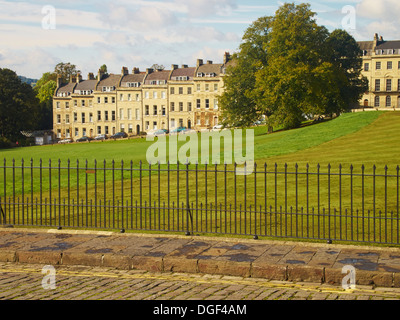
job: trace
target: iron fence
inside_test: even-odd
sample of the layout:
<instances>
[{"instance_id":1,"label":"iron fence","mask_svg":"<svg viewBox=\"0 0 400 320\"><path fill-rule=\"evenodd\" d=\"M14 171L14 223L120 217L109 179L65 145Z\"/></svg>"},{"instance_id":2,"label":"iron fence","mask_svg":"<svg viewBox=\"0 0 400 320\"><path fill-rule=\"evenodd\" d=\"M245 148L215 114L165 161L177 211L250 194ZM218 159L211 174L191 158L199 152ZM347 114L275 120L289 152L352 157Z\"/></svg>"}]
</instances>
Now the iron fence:
<instances>
[{"instance_id":1,"label":"iron fence","mask_svg":"<svg viewBox=\"0 0 400 320\"><path fill-rule=\"evenodd\" d=\"M37 164L32 160L27 164L22 160L18 165L14 159L9 164L5 159L0 167L0 223L9 225L49 227L157 231L210 234L226 234L264 237L399 244L399 166L390 171L387 166L379 170L375 165L370 168L340 165L336 167L305 164L301 170L298 164L292 166L273 164L253 165L248 175L236 175L238 165L152 164L97 161L90 165L87 161L82 164L78 161L73 164L69 160L63 165L60 160L54 164L51 160L45 165L41 159Z\"/></svg>"}]
</instances>

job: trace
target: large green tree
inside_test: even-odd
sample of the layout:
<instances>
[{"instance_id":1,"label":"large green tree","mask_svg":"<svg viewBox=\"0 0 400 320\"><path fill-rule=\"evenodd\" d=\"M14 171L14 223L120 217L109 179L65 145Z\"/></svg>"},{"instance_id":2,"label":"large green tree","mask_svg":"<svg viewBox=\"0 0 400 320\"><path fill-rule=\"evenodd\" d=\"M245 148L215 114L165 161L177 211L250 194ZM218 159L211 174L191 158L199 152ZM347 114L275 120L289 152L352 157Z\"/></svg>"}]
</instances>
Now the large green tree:
<instances>
[{"instance_id":1,"label":"large green tree","mask_svg":"<svg viewBox=\"0 0 400 320\"><path fill-rule=\"evenodd\" d=\"M20 131L37 129L37 124L40 117L40 113L39 102L34 91L30 85L22 82L14 71L0 68L0 135L8 139L14 139L20 137Z\"/></svg>"},{"instance_id":2,"label":"large green tree","mask_svg":"<svg viewBox=\"0 0 400 320\"><path fill-rule=\"evenodd\" d=\"M262 17L253 23L246 31L243 37L243 41L240 47L240 51L232 56L232 60L228 67L224 78L225 86L224 94L220 97L220 103L222 107L222 115L224 124L236 126L248 126L264 113L255 89L256 85L256 72L267 66L267 57L264 46L268 41L271 17Z\"/></svg>"},{"instance_id":3,"label":"large green tree","mask_svg":"<svg viewBox=\"0 0 400 320\"><path fill-rule=\"evenodd\" d=\"M298 5L286 3L279 8L273 17L262 17L245 32L244 41L235 57L236 65L228 71L225 83L225 91L220 100L220 105L227 123L234 125L247 125L255 120L262 114L267 116L269 125L282 125L286 128L298 127L306 114L340 113L357 101L365 90L365 79L361 79L361 66L358 43L345 31L337 31L330 34L326 28L317 24L314 14L307 3Z\"/></svg>"}]
</instances>

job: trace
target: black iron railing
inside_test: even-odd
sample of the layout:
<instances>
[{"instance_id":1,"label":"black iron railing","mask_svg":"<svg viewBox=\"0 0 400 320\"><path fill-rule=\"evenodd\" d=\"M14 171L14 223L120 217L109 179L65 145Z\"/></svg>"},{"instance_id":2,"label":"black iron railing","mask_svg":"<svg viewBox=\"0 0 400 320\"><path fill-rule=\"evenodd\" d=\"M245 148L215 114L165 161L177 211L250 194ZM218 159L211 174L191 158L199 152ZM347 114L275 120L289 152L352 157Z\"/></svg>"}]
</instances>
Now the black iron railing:
<instances>
[{"instance_id":1,"label":"black iron railing","mask_svg":"<svg viewBox=\"0 0 400 320\"><path fill-rule=\"evenodd\" d=\"M301 171L297 164L291 167L287 165L252 165L249 175L237 175L238 165L143 164L104 162L90 164L86 161L83 165L78 161L72 165L70 161L63 165L60 160L54 165L50 160L46 166L41 160L36 164L32 159L27 166L23 160L18 165L14 159L10 164L5 159L0 168L0 223L18 226L42 226L47 227L163 231L184 233L225 234L286 238L400 244L399 211L399 166L390 172L387 166L378 171L376 165L367 170L365 166L356 169L351 165L346 168L340 164L337 168L305 165Z\"/></svg>"}]
</instances>

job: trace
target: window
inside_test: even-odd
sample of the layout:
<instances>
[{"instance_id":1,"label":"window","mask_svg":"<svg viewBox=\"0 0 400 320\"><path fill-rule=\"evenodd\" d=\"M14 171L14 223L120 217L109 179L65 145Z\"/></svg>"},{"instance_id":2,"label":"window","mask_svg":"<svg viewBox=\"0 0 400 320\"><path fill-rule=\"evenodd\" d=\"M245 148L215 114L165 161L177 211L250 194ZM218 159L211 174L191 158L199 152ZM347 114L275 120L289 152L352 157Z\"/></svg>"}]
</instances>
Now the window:
<instances>
[{"instance_id":1,"label":"window","mask_svg":"<svg viewBox=\"0 0 400 320\"><path fill-rule=\"evenodd\" d=\"M218 90L218 84L214 84L214 91L217 92Z\"/></svg>"},{"instance_id":2,"label":"window","mask_svg":"<svg viewBox=\"0 0 400 320\"><path fill-rule=\"evenodd\" d=\"M120 120L124 120L124 111L121 107L119 114L120 118Z\"/></svg>"},{"instance_id":3,"label":"window","mask_svg":"<svg viewBox=\"0 0 400 320\"><path fill-rule=\"evenodd\" d=\"M97 97L97 103L100 104L101 102L101 98L99 97Z\"/></svg>"},{"instance_id":4,"label":"window","mask_svg":"<svg viewBox=\"0 0 400 320\"><path fill-rule=\"evenodd\" d=\"M183 102L179 102L179 111L182 112L183 112Z\"/></svg>"},{"instance_id":5,"label":"window","mask_svg":"<svg viewBox=\"0 0 400 320\"><path fill-rule=\"evenodd\" d=\"M70 133L70 129L66 129L66 138L70 138L71 137Z\"/></svg>"},{"instance_id":6,"label":"window","mask_svg":"<svg viewBox=\"0 0 400 320\"><path fill-rule=\"evenodd\" d=\"M398 91L400 91L400 79L398 79Z\"/></svg>"},{"instance_id":7,"label":"window","mask_svg":"<svg viewBox=\"0 0 400 320\"><path fill-rule=\"evenodd\" d=\"M375 107L379 107L380 105L380 98L381 97L377 96L376 95L374 105Z\"/></svg>"},{"instance_id":8,"label":"window","mask_svg":"<svg viewBox=\"0 0 400 320\"><path fill-rule=\"evenodd\" d=\"M147 104L145 107L145 116L149 116L149 107Z\"/></svg>"},{"instance_id":9,"label":"window","mask_svg":"<svg viewBox=\"0 0 400 320\"><path fill-rule=\"evenodd\" d=\"M84 107L85 107L85 100L81 100L81 106Z\"/></svg>"},{"instance_id":10,"label":"window","mask_svg":"<svg viewBox=\"0 0 400 320\"><path fill-rule=\"evenodd\" d=\"M120 94L120 99L118 100L123 101L123 94Z\"/></svg>"},{"instance_id":11,"label":"window","mask_svg":"<svg viewBox=\"0 0 400 320\"><path fill-rule=\"evenodd\" d=\"M388 61L387 64L387 69L390 70L391 70L393 66L392 61Z\"/></svg>"},{"instance_id":12,"label":"window","mask_svg":"<svg viewBox=\"0 0 400 320\"><path fill-rule=\"evenodd\" d=\"M162 99L166 99L166 92L164 91L161 92L161 97Z\"/></svg>"},{"instance_id":13,"label":"window","mask_svg":"<svg viewBox=\"0 0 400 320\"><path fill-rule=\"evenodd\" d=\"M69 124L70 122L70 115L68 114L66 114L66 124Z\"/></svg>"},{"instance_id":14,"label":"window","mask_svg":"<svg viewBox=\"0 0 400 320\"><path fill-rule=\"evenodd\" d=\"M391 96L387 96L386 99L386 107L391 107Z\"/></svg>"},{"instance_id":15,"label":"window","mask_svg":"<svg viewBox=\"0 0 400 320\"><path fill-rule=\"evenodd\" d=\"M128 96L128 101L132 101L131 94L128 94L127 98Z\"/></svg>"},{"instance_id":16,"label":"window","mask_svg":"<svg viewBox=\"0 0 400 320\"><path fill-rule=\"evenodd\" d=\"M139 102L140 100L140 95L138 94L136 94L136 101Z\"/></svg>"},{"instance_id":17,"label":"window","mask_svg":"<svg viewBox=\"0 0 400 320\"><path fill-rule=\"evenodd\" d=\"M112 111L112 121L115 121L116 119L116 112L114 111Z\"/></svg>"},{"instance_id":18,"label":"window","mask_svg":"<svg viewBox=\"0 0 400 320\"><path fill-rule=\"evenodd\" d=\"M57 117L57 123L60 124L61 122L61 115L58 114Z\"/></svg>"},{"instance_id":19,"label":"window","mask_svg":"<svg viewBox=\"0 0 400 320\"><path fill-rule=\"evenodd\" d=\"M100 136L101 132L101 126L98 126L97 129L97 134L99 134Z\"/></svg>"},{"instance_id":20,"label":"window","mask_svg":"<svg viewBox=\"0 0 400 320\"><path fill-rule=\"evenodd\" d=\"M132 120L132 109L129 108L128 111L128 120Z\"/></svg>"},{"instance_id":21,"label":"window","mask_svg":"<svg viewBox=\"0 0 400 320\"><path fill-rule=\"evenodd\" d=\"M108 97L104 97L104 103L108 103Z\"/></svg>"},{"instance_id":22,"label":"window","mask_svg":"<svg viewBox=\"0 0 400 320\"><path fill-rule=\"evenodd\" d=\"M77 122L77 113L74 113L74 122Z\"/></svg>"},{"instance_id":23,"label":"window","mask_svg":"<svg viewBox=\"0 0 400 320\"><path fill-rule=\"evenodd\" d=\"M60 107L60 102L57 102L56 104L56 108L59 109Z\"/></svg>"},{"instance_id":24,"label":"window","mask_svg":"<svg viewBox=\"0 0 400 320\"><path fill-rule=\"evenodd\" d=\"M135 109L135 118L136 120L140 120L140 109Z\"/></svg>"},{"instance_id":25,"label":"window","mask_svg":"<svg viewBox=\"0 0 400 320\"><path fill-rule=\"evenodd\" d=\"M149 121L146 121L145 125L145 129L148 130L149 130L150 125Z\"/></svg>"},{"instance_id":26,"label":"window","mask_svg":"<svg viewBox=\"0 0 400 320\"><path fill-rule=\"evenodd\" d=\"M380 91L380 79L376 79L375 82L375 91Z\"/></svg>"},{"instance_id":27,"label":"window","mask_svg":"<svg viewBox=\"0 0 400 320\"><path fill-rule=\"evenodd\" d=\"M69 109L69 102L66 102L65 105L66 109Z\"/></svg>"},{"instance_id":28,"label":"window","mask_svg":"<svg viewBox=\"0 0 400 320\"><path fill-rule=\"evenodd\" d=\"M188 108L188 112L191 112L192 110L192 103L190 102L188 102L187 107Z\"/></svg>"},{"instance_id":29,"label":"window","mask_svg":"<svg viewBox=\"0 0 400 320\"><path fill-rule=\"evenodd\" d=\"M171 102L170 108L171 112L174 112L175 110L175 103L173 102Z\"/></svg>"},{"instance_id":30,"label":"window","mask_svg":"<svg viewBox=\"0 0 400 320\"><path fill-rule=\"evenodd\" d=\"M179 87L179 94L182 95L183 93L183 87Z\"/></svg>"},{"instance_id":31,"label":"window","mask_svg":"<svg viewBox=\"0 0 400 320\"><path fill-rule=\"evenodd\" d=\"M201 91L201 85L199 84L197 84L196 89L197 92Z\"/></svg>"},{"instance_id":32,"label":"window","mask_svg":"<svg viewBox=\"0 0 400 320\"><path fill-rule=\"evenodd\" d=\"M145 92L145 98L148 99L149 99L149 92L147 92L149 91Z\"/></svg>"},{"instance_id":33,"label":"window","mask_svg":"<svg viewBox=\"0 0 400 320\"><path fill-rule=\"evenodd\" d=\"M156 130L157 130L157 122L153 122L153 129Z\"/></svg>"},{"instance_id":34,"label":"window","mask_svg":"<svg viewBox=\"0 0 400 320\"><path fill-rule=\"evenodd\" d=\"M218 109L218 99L214 99L214 109Z\"/></svg>"},{"instance_id":35,"label":"window","mask_svg":"<svg viewBox=\"0 0 400 320\"><path fill-rule=\"evenodd\" d=\"M98 111L97 114L97 121L101 121L101 111Z\"/></svg>"},{"instance_id":36,"label":"window","mask_svg":"<svg viewBox=\"0 0 400 320\"><path fill-rule=\"evenodd\" d=\"M75 137L78 137L79 135L79 129L77 128L75 128Z\"/></svg>"},{"instance_id":37,"label":"window","mask_svg":"<svg viewBox=\"0 0 400 320\"><path fill-rule=\"evenodd\" d=\"M208 92L209 92L209 84L205 84L205 91Z\"/></svg>"},{"instance_id":38,"label":"window","mask_svg":"<svg viewBox=\"0 0 400 320\"><path fill-rule=\"evenodd\" d=\"M197 109L200 109L201 107L201 100L199 99L197 99L196 104Z\"/></svg>"},{"instance_id":39,"label":"window","mask_svg":"<svg viewBox=\"0 0 400 320\"><path fill-rule=\"evenodd\" d=\"M205 105L206 109L208 109L210 105L209 100L210 99L206 99L205 101Z\"/></svg>"},{"instance_id":40,"label":"window","mask_svg":"<svg viewBox=\"0 0 400 320\"><path fill-rule=\"evenodd\" d=\"M170 93L171 95L175 94L175 88L173 87L170 88Z\"/></svg>"},{"instance_id":41,"label":"window","mask_svg":"<svg viewBox=\"0 0 400 320\"><path fill-rule=\"evenodd\" d=\"M127 87L140 87L141 85L141 83L139 82L135 82L133 83L127 83Z\"/></svg>"},{"instance_id":42,"label":"window","mask_svg":"<svg viewBox=\"0 0 400 320\"><path fill-rule=\"evenodd\" d=\"M114 97L112 97L112 103L115 103L116 102L116 98Z\"/></svg>"},{"instance_id":43,"label":"window","mask_svg":"<svg viewBox=\"0 0 400 320\"><path fill-rule=\"evenodd\" d=\"M157 116L157 110L158 112L157 107L158 106L153 106L153 115L156 116Z\"/></svg>"},{"instance_id":44,"label":"window","mask_svg":"<svg viewBox=\"0 0 400 320\"><path fill-rule=\"evenodd\" d=\"M92 101L93 100L89 100L89 107L92 107L93 106Z\"/></svg>"},{"instance_id":45,"label":"window","mask_svg":"<svg viewBox=\"0 0 400 320\"><path fill-rule=\"evenodd\" d=\"M380 70L381 68L381 62L376 62L376 70Z\"/></svg>"},{"instance_id":46,"label":"window","mask_svg":"<svg viewBox=\"0 0 400 320\"><path fill-rule=\"evenodd\" d=\"M90 123L93 123L93 113L90 113L89 115L89 119Z\"/></svg>"},{"instance_id":47,"label":"window","mask_svg":"<svg viewBox=\"0 0 400 320\"><path fill-rule=\"evenodd\" d=\"M157 99L158 97L158 95L156 91L154 91L153 94L153 99Z\"/></svg>"},{"instance_id":48,"label":"window","mask_svg":"<svg viewBox=\"0 0 400 320\"><path fill-rule=\"evenodd\" d=\"M109 127L107 126L105 126L105 134L109 134Z\"/></svg>"},{"instance_id":49,"label":"window","mask_svg":"<svg viewBox=\"0 0 400 320\"><path fill-rule=\"evenodd\" d=\"M57 131L57 138L61 138L61 131L59 128Z\"/></svg>"},{"instance_id":50,"label":"window","mask_svg":"<svg viewBox=\"0 0 400 320\"><path fill-rule=\"evenodd\" d=\"M183 119L179 119L179 126L182 127L183 127Z\"/></svg>"},{"instance_id":51,"label":"window","mask_svg":"<svg viewBox=\"0 0 400 320\"><path fill-rule=\"evenodd\" d=\"M109 120L109 116L108 111L105 111L105 121L108 121Z\"/></svg>"},{"instance_id":52,"label":"window","mask_svg":"<svg viewBox=\"0 0 400 320\"><path fill-rule=\"evenodd\" d=\"M190 95L192 94L192 89L193 88L189 87L187 89L187 94Z\"/></svg>"},{"instance_id":53,"label":"window","mask_svg":"<svg viewBox=\"0 0 400 320\"><path fill-rule=\"evenodd\" d=\"M197 125L201 125L201 119L199 116L197 119Z\"/></svg>"},{"instance_id":54,"label":"window","mask_svg":"<svg viewBox=\"0 0 400 320\"><path fill-rule=\"evenodd\" d=\"M162 106L162 116L166 116L166 110L165 106Z\"/></svg>"},{"instance_id":55,"label":"window","mask_svg":"<svg viewBox=\"0 0 400 320\"><path fill-rule=\"evenodd\" d=\"M74 107L77 107L78 105L78 104L77 100L74 100Z\"/></svg>"},{"instance_id":56,"label":"window","mask_svg":"<svg viewBox=\"0 0 400 320\"><path fill-rule=\"evenodd\" d=\"M81 115L82 123L85 123L85 113L82 113Z\"/></svg>"},{"instance_id":57,"label":"window","mask_svg":"<svg viewBox=\"0 0 400 320\"><path fill-rule=\"evenodd\" d=\"M175 128L175 119L171 119L171 128Z\"/></svg>"},{"instance_id":58,"label":"window","mask_svg":"<svg viewBox=\"0 0 400 320\"><path fill-rule=\"evenodd\" d=\"M133 133L133 125L131 124L129 124L128 131L129 133Z\"/></svg>"},{"instance_id":59,"label":"window","mask_svg":"<svg viewBox=\"0 0 400 320\"><path fill-rule=\"evenodd\" d=\"M386 82L386 91L388 91L388 92L392 91L392 81L391 79L387 79Z\"/></svg>"}]
</instances>

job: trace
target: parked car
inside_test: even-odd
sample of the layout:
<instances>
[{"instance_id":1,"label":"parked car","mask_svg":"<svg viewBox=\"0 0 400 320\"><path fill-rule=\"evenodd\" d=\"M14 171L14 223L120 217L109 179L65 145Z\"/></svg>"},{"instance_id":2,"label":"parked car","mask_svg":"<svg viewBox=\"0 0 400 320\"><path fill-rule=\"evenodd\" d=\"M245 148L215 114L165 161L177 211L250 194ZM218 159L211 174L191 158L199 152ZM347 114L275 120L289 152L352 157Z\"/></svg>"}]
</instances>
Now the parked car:
<instances>
[{"instance_id":1,"label":"parked car","mask_svg":"<svg viewBox=\"0 0 400 320\"><path fill-rule=\"evenodd\" d=\"M126 138L128 137L128 134L124 132L119 132L115 134L110 137L111 139L115 139Z\"/></svg>"},{"instance_id":2,"label":"parked car","mask_svg":"<svg viewBox=\"0 0 400 320\"><path fill-rule=\"evenodd\" d=\"M176 134L181 132L185 130L187 130L187 128L185 127L180 127L176 128L171 131L171 134Z\"/></svg>"},{"instance_id":3,"label":"parked car","mask_svg":"<svg viewBox=\"0 0 400 320\"><path fill-rule=\"evenodd\" d=\"M72 143L72 139L66 138L68 139L64 139L57 142L60 144Z\"/></svg>"},{"instance_id":4,"label":"parked car","mask_svg":"<svg viewBox=\"0 0 400 320\"><path fill-rule=\"evenodd\" d=\"M85 136L86 137L82 137L76 140L76 142L89 142L93 140L92 138Z\"/></svg>"},{"instance_id":5,"label":"parked car","mask_svg":"<svg viewBox=\"0 0 400 320\"><path fill-rule=\"evenodd\" d=\"M108 139L107 135L103 134L102 134L98 135L98 136L93 139L95 140L104 140Z\"/></svg>"},{"instance_id":6,"label":"parked car","mask_svg":"<svg viewBox=\"0 0 400 320\"><path fill-rule=\"evenodd\" d=\"M223 125L215 125L212 129L212 131L221 131L219 130L223 129Z\"/></svg>"}]
</instances>

